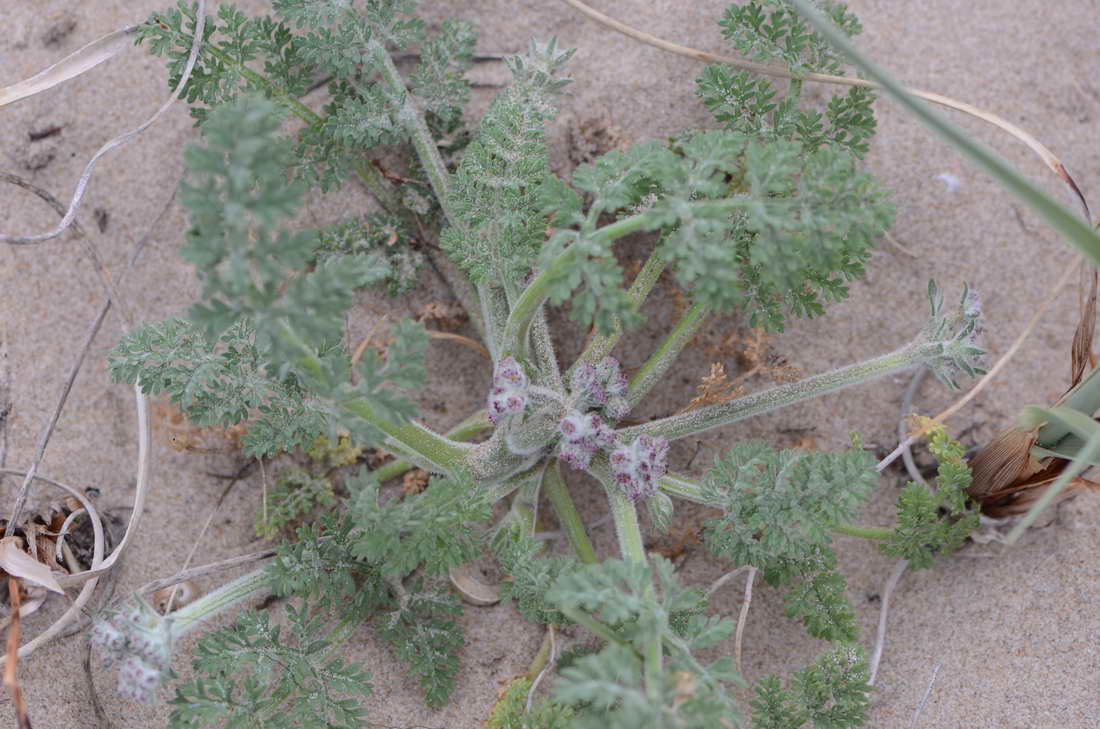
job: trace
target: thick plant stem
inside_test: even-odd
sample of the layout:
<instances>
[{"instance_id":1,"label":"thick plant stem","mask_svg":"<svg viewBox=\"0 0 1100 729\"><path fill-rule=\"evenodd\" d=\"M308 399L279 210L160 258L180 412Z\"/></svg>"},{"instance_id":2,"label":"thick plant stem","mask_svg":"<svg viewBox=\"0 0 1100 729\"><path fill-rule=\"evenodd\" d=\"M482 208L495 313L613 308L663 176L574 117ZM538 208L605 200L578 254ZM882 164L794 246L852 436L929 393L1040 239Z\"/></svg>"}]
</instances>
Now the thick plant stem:
<instances>
[{"instance_id":1,"label":"thick plant stem","mask_svg":"<svg viewBox=\"0 0 1100 729\"><path fill-rule=\"evenodd\" d=\"M484 411L478 411L447 432L446 436L452 440L460 442L465 442L490 429L492 426ZM401 476L415 467L412 463L402 460L398 460L384 465L373 472L374 476L381 482Z\"/></svg>"},{"instance_id":2,"label":"thick plant stem","mask_svg":"<svg viewBox=\"0 0 1100 729\"><path fill-rule=\"evenodd\" d=\"M441 473L453 473L465 466L465 456L470 446L458 442L437 434L414 422L410 422L398 425L378 416L365 400L359 399L344 404L345 409L360 417L416 454L432 465Z\"/></svg>"},{"instance_id":3,"label":"thick plant stem","mask_svg":"<svg viewBox=\"0 0 1100 729\"><path fill-rule=\"evenodd\" d=\"M553 283L565 275L578 256L578 249L574 244L563 251L531 281L517 299L509 316L504 334L503 354L522 354L531 322L542 305L548 299ZM655 218L646 212L616 222L600 229L591 235L601 237L607 243L634 232L651 227Z\"/></svg>"},{"instance_id":4,"label":"thick plant stem","mask_svg":"<svg viewBox=\"0 0 1100 729\"><path fill-rule=\"evenodd\" d=\"M690 342L711 313L711 309L695 301L685 313L651 356L631 379L628 394L628 401L632 407L636 407L665 376L679 354Z\"/></svg>"},{"instance_id":5,"label":"thick plant stem","mask_svg":"<svg viewBox=\"0 0 1100 729\"><path fill-rule=\"evenodd\" d=\"M639 310L668 264L655 250L646 261L636 276L626 295L632 304L632 311ZM584 362L595 364L610 354L621 338L623 333L621 323L617 321L614 328L608 335L598 334L593 337L577 360L578 364Z\"/></svg>"},{"instance_id":6,"label":"thick plant stem","mask_svg":"<svg viewBox=\"0 0 1100 729\"><path fill-rule=\"evenodd\" d=\"M491 287L486 284L479 284L477 288L479 300L486 331L486 346L489 350L494 363L502 359L501 349L503 345L503 336L509 312L505 294L500 287Z\"/></svg>"},{"instance_id":7,"label":"thick plant stem","mask_svg":"<svg viewBox=\"0 0 1100 729\"><path fill-rule=\"evenodd\" d=\"M169 615L166 619L171 621L173 640L177 639L205 620L233 606L266 587L268 583L266 568L260 568L222 586Z\"/></svg>"},{"instance_id":8,"label":"thick plant stem","mask_svg":"<svg viewBox=\"0 0 1100 729\"><path fill-rule=\"evenodd\" d=\"M799 382L781 385L724 403L709 406L618 431L619 437L625 442L629 442L644 434L674 440L690 436L854 385L901 371L926 362L934 361L942 350L931 344L921 342L910 345L894 352L804 379Z\"/></svg>"},{"instance_id":9,"label":"thick plant stem","mask_svg":"<svg viewBox=\"0 0 1100 729\"><path fill-rule=\"evenodd\" d=\"M619 544L623 559L644 564L646 563L644 544L639 524L635 504L622 491L605 481L605 487L607 491Z\"/></svg>"},{"instance_id":10,"label":"thick plant stem","mask_svg":"<svg viewBox=\"0 0 1100 729\"><path fill-rule=\"evenodd\" d=\"M360 417L407 449L406 456L423 458L425 463L437 472L453 473L466 465L465 456L472 446L451 440L413 422L397 424L377 415L365 399L360 398L342 404L344 409ZM311 375L322 381L329 380L321 361L314 350L289 326L285 324L276 331L277 336L300 351L300 365Z\"/></svg>"},{"instance_id":11,"label":"thick plant stem","mask_svg":"<svg viewBox=\"0 0 1100 729\"><path fill-rule=\"evenodd\" d=\"M608 642L626 646L630 645L612 629L600 621L592 617L578 608L563 605L560 609L563 614L575 623L584 627L597 636L604 639Z\"/></svg>"},{"instance_id":12,"label":"thick plant stem","mask_svg":"<svg viewBox=\"0 0 1100 729\"><path fill-rule=\"evenodd\" d=\"M414 100L407 90L405 84L385 47L373 39L368 45L377 63L378 68L393 98L405 98L398 116L409 132L413 146L446 218L454 224L457 220L450 205L449 197L450 175L444 163L422 113Z\"/></svg>"},{"instance_id":13,"label":"thick plant stem","mask_svg":"<svg viewBox=\"0 0 1100 729\"><path fill-rule=\"evenodd\" d=\"M530 681L534 681L538 676L546 665L549 659L551 647L551 634L549 629L548 629L537 653L529 667L528 671L525 675Z\"/></svg>"},{"instance_id":14,"label":"thick plant stem","mask_svg":"<svg viewBox=\"0 0 1100 729\"><path fill-rule=\"evenodd\" d=\"M587 564L594 564L598 562L592 544L587 534L583 523L561 475L559 462L554 458L547 471L545 478L546 493L565 532L568 540L581 562Z\"/></svg>"},{"instance_id":15,"label":"thick plant stem","mask_svg":"<svg viewBox=\"0 0 1100 729\"><path fill-rule=\"evenodd\" d=\"M833 529L838 533L867 539L884 541L893 539L896 534L895 530L887 528L868 527L846 524L842 524L837 526Z\"/></svg>"},{"instance_id":16,"label":"thick plant stem","mask_svg":"<svg viewBox=\"0 0 1100 729\"><path fill-rule=\"evenodd\" d=\"M678 474L670 473L661 477L658 481L659 488L669 494L694 503L710 505L704 496L703 486L693 479Z\"/></svg>"},{"instance_id":17,"label":"thick plant stem","mask_svg":"<svg viewBox=\"0 0 1100 729\"><path fill-rule=\"evenodd\" d=\"M647 563L644 547L644 543L637 516L636 504L607 479L601 479L607 492L623 559L643 564ZM663 653L661 636L659 632L646 642L643 656L646 694L651 700L656 702L660 699L662 684ZM647 587L647 593L652 594L655 588L650 583Z\"/></svg>"}]
</instances>

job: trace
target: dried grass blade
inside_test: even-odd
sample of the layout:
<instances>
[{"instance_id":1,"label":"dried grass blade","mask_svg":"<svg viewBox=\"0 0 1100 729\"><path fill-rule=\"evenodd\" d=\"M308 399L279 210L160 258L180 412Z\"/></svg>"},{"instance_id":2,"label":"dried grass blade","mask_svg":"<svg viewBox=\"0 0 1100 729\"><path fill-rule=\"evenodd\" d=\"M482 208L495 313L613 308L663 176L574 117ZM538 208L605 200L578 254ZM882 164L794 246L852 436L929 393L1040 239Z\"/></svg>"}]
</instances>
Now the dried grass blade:
<instances>
[{"instance_id":1,"label":"dried grass blade","mask_svg":"<svg viewBox=\"0 0 1100 729\"><path fill-rule=\"evenodd\" d=\"M1098 272L1095 268L1090 271L1090 291L1083 303L1080 319L1073 339L1071 351L1071 377L1070 388L1075 387L1082 379L1086 370L1093 366L1092 349L1097 317L1097 312Z\"/></svg>"},{"instance_id":2,"label":"dried grass blade","mask_svg":"<svg viewBox=\"0 0 1100 729\"><path fill-rule=\"evenodd\" d=\"M791 79L795 76L784 68L746 60L738 57L712 53L670 42L634 28L595 10L579 0L562 0L568 5L602 25L634 39L660 49L708 63L717 63L777 78ZM1077 184L1058 157L1029 132L993 113L937 93L918 89L904 89L907 93L943 107L955 110L989 123L1021 141L1033 151L1055 175L1069 187L1083 207L1087 219L1092 219L1085 197ZM865 79L817 73L809 73L798 77L803 80L838 85L875 89L884 88L878 83Z\"/></svg>"},{"instance_id":3,"label":"dried grass blade","mask_svg":"<svg viewBox=\"0 0 1100 729\"><path fill-rule=\"evenodd\" d=\"M11 576L24 579L34 584L39 585L59 594L65 593L53 575L49 566L39 561L29 554L23 551L20 545L23 539L17 537L7 537L0 540L0 567Z\"/></svg>"},{"instance_id":4,"label":"dried grass blade","mask_svg":"<svg viewBox=\"0 0 1100 729\"><path fill-rule=\"evenodd\" d=\"M131 37L140 26L134 25L110 33L84 46L68 56L30 78L0 89L0 107L10 104L54 87L81 74L110 59L132 45Z\"/></svg>"},{"instance_id":5,"label":"dried grass blade","mask_svg":"<svg viewBox=\"0 0 1100 729\"><path fill-rule=\"evenodd\" d=\"M1100 237L1089 222L1081 220L998 155L973 139L965 132L918 100L879 65L872 61L850 43L848 39L805 0L789 0L811 26L856 66L879 83L884 90L916 118L993 177L1007 190L1027 205L1079 250L1100 266Z\"/></svg>"}]
</instances>

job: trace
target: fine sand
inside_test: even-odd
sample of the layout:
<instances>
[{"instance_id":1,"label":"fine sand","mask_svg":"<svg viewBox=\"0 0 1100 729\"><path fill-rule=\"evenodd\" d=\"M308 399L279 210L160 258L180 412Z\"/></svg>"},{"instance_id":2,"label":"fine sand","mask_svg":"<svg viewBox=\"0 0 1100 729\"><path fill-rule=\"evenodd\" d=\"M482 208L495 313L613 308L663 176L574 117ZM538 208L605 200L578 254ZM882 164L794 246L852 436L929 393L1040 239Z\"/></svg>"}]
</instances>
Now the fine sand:
<instances>
[{"instance_id":1,"label":"fine sand","mask_svg":"<svg viewBox=\"0 0 1100 729\"><path fill-rule=\"evenodd\" d=\"M1016 546L970 545L930 570L905 575L892 599L888 636L869 726L883 728L1086 728L1100 725L1098 626L1100 543L1096 497L1087 495L1064 505ZM803 373L817 372L899 346L925 321L927 279L935 277L952 297L966 280L982 295L991 357L1003 354L1075 254L991 180L883 99L869 165L897 194L896 247L884 241L850 298L816 322L797 322L771 341L772 351ZM858 43L906 82L994 111L1033 132L1062 158L1086 193L1097 191L1100 151L1094 132L1100 118L1095 2L1022 0L984 2L852 0L865 29ZM551 0L473 0L462 3L425 3L431 22L453 14L478 23L482 53L511 53L549 35L578 50L571 67L575 81L550 132L555 167L566 174L588 147L653 138L714 122L693 95L702 64L625 39ZM0 246L0 413L11 400L0 464L25 469L104 297L86 242L70 232L54 241L23 247ZM138 321L181 314L196 295L194 276L176 255L187 220L173 195L182 174L181 152L196 136L182 103L144 135L100 161L78 220L104 263L119 278L136 244L145 250L118 286ZM167 96L164 64L141 49L133 49L77 79L0 111L0 171L15 173L67 201L84 165L100 144L142 122ZM252 525L262 496L258 477L240 482L215 509L227 483L210 475L235 472L244 462L241 454L183 455L158 444L152 485L140 529L106 589L116 598L183 565L204 563L259 549ZM462 675L450 706L435 713L424 708L417 686L366 629L354 633L342 654L374 673L371 719L380 726L474 728L484 720L502 681L526 669L543 636L507 605L467 609ZM100 508L126 519L133 494L136 449L134 400L128 388L110 383L104 358L126 326L116 306L93 344L42 463L42 472L67 483L100 489ZM888 449L896 443L900 400L908 378L899 376L720 431L674 449L671 467L696 471L738 438L759 437L783 446L843 447L850 431ZM119 701L113 672L93 666L92 676L106 722L97 720L84 668L85 638L71 634L19 663L19 675L35 727L163 727L170 691L152 708ZM0 46L0 87L28 77L84 44L167 6L165 0L50 2L8 3ZM1028 403L1052 403L1067 383L1078 296L1068 287L1003 374L950 424L969 446L989 440ZM778 592L758 584L745 630L744 665L748 679L797 669L824 647L783 615ZM723 0L593 0L600 9L663 38L710 51L727 52L717 26ZM433 342L432 386L421 400L424 420L445 429L480 405L489 370L484 359L451 342ZM872 646L884 582L894 562L863 541L842 537L836 541L866 645ZM731 316L714 322L641 418L682 408L713 360L737 371L736 349L714 350L743 324ZM449 295L428 268L415 295L401 302L365 296L348 324L355 342L381 313L402 316ZM0 191L0 232L37 233L55 225L57 215L30 193L7 184ZM1064 200L1065 191L1023 145L985 124L955 116L956 121ZM660 288L648 324L620 347L625 365L637 366L675 313L668 288ZM352 184L342 194L312 200L303 220L311 225L370 210L368 196ZM901 475L888 472L862 523L889 525ZM477 65L472 110L480 113L508 72L499 62ZM683 574L697 585L715 580L727 567L697 550L687 555ZM607 509L588 479L571 478L571 488L587 519ZM25 639L46 628L66 607L55 596L23 623ZM951 402L952 394L930 380L916 397L916 410L933 414ZM716 610L737 617L744 587L740 578L717 595ZM564 359L576 354L582 333L554 318ZM9 509L20 481L6 477L0 486L0 510ZM188 677L191 637L179 646L173 668ZM48 505L60 492L35 486L32 507ZM608 526L596 533L597 548L610 555L614 536ZM0 703L0 726L15 726L10 702ZM32 144L28 134L56 126L61 132ZM682 508L676 525L690 525L700 513ZM806 85L809 98L825 98L831 88ZM198 581L208 591L231 574Z\"/></svg>"}]
</instances>

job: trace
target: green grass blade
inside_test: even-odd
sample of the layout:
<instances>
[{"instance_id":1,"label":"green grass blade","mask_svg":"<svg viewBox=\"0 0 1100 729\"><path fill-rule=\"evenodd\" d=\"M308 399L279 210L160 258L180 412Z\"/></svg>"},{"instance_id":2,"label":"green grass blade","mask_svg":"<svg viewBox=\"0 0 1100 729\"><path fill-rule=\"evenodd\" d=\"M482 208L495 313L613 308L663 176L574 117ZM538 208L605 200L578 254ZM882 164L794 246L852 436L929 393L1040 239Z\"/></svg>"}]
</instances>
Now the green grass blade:
<instances>
[{"instance_id":1,"label":"green grass blade","mask_svg":"<svg viewBox=\"0 0 1100 729\"><path fill-rule=\"evenodd\" d=\"M851 61L922 122L967 156L1042 217L1055 229L1095 263L1100 265L1100 237L1087 222L1070 212L1066 207L1044 192L997 155L983 145L969 138L965 132L914 97L884 70L856 49L842 34L805 0L790 1L813 27Z\"/></svg>"}]
</instances>

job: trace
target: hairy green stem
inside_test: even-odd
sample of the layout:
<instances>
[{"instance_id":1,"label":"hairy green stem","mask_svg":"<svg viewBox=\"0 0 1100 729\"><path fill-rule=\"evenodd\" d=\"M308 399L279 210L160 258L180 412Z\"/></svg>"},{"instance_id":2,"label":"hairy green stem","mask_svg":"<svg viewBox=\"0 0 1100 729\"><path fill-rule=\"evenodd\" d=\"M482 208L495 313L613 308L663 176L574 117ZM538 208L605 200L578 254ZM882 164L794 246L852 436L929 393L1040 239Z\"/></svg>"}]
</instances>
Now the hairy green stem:
<instances>
[{"instance_id":1,"label":"hairy green stem","mask_svg":"<svg viewBox=\"0 0 1100 729\"><path fill-rule=\"evenodd\" d=\"M569 268L575 261L578 255L576 246L570 246L563 251L529 283L514 304L505 328L503 354L522 354L531 322L542 305L549 297L550 290L554 282L567 274ZM648 213L642 213L616 222L599 229L591 235L601 237L608 243L631 233L651 227L654 216Z\"/></svg>"},{"instance_id":2,"label":"hairy green stem","mask_svg":"<svg viewBox=\"0 0 1100 729\"><path fill-rule=\"evenodd\" d=\"M607 478L600 478L607 492L623 558L628 561L636 562L645 565L647 561L642 534L638 520L636 505ZM643 653L645 684L646 693L650 700L655 702L659 700L662 687L663 657L661 634L659 632L646 641ZM650 583L646 587L646 593L652 597L655 592L654 584ZM598 470L606 474L607 463L602 461Z\"/></svg>"},{"instance_id":3,"label":"hairy green stem","mask_svg":"<svg viewBox=\"0 0 1100 729\"><path fill-rule=\"evenodd\" d=\"M407 91L405 83L384 45L373 39L368 46L374 57L382 77L393 97L404 99L402 107L397 115L409 132L413 146L446 218L453 223L458 223L449 202L450 175L442 159L435 140L431 134L424 117L411 94Z\"/></svg>"},{"instance_id":4,"label":"hairy green stem","mask_svg":"<svg viewBox=\"0 0 1100 729\"><path fill-rule=\"evenodd\" d=\"M647 560L635 504L619 489L615 487L609 479L601 478L607 492L621 553L625 560L645 564Z\"/></svg>"},{"instance_id":5,"label":"hairy green stem","mask_svg":"<svg viewBox=\"0 0 1100 729\"><path fill-rule=\"evenodd\" d=\"M638 311L652 290L660 276L667 266L667 262L655 250L648 258L632 283L627 293L633 311ZM595 364L611 353L621 338L623 333L621 322L616 321L614 328L608 335L596 334L590 341L574 365L584 362Z\"/></svg>"},{"instance_id":6,"label":"hairy green stem","mask_svg":"<svg viewBox=\"0 0 1100 729\"><path fill-rule=\"evenodd\" d=\"M442 436L414 422L396 424L378 416L364 399L357 399L344 404L343 408L360 417L434 466L440 472L453 473L465 467L465 458L470 446Z\"/></svg>"},{"instance_id":7,"label":"hairy green stem","mask_svg":"<svg viewBox=\"0 0 1100 729\"><path fill-rule=\"evenodd\" d=\"M560 471L560 465L557 459L553 459L547 470L545 480L546 494L570 543L581 562L587 564L594 564L598 561L592 544L586 532L583 522L569 493Z\"/></svg>"},{"instance_id":8,"label":"hairy green stem","mask_svg":"<svg viewBox=\"0 0 1100 729\"><path fill-rule=\"evenodd\" d=\"M552 634L551 632L552 628L548 626L538 652L530 664L526 677L531 681L535 680L546 665L549 659L551 648Z\"/></svg>"},{"instance_id":9,"label":"hairy green stem","mask_svg":"<svg viewBox=\"0 0 1100 729\"><path fill-rule=\"evenodd\" d=\"M472 446L448 439L414 422L397 424L377 415L365 399L359 398L342 404L344 409L362 418L408 450L407 455L414 454L421 458L437 472L453 473L466 465L465 456ZM326 382L328 378L321 361L312 347L284 322L274 333L284 341L298 349L301 354L299 363L308 373L321 382Z\"/></svg>"},{"instance_id":10,"label":"hairy green stem","mask_svg":"<svg viewBox=\"0 0 1100 729\"><path fill-rule=\"evenodd\" d=\"M475 413L464 420L445 434L449 439L459 442L466 442L493 427L483 410ZM415 467L412 463L402 460L398 460L382 466L374 471L373 475L381 482L401 476Z\"/></svg>"},{"instance_id":11,"label":"hairy green stem","mask_svg":"<svg viewBox=\"0 0 1100 729\"><path fill-rule=\"evenodd\" d=\"M841 524L834 527L834 531L838 533L873 540L878 540L887 541L893 539L896 535L896 530L888 528L869 527L847 524Z\"/></svg>"},{"instance_id":12,"label":"hairy green stem","mask_svg":"<svg viewBox=\"0 0 1100 729\"><path fill-rule=\"evenodd\" d=\"M935 343L918 342L878 357L807 378L795 383L784 384L723 403L709 406L618 431L620 438L625 442L629 442L644 434L674 440L693 435L791 405L812 398L935 360L943 350Z\"/></svg>"},{"instance_id":13,"label":"hairy green stem","mask_svg":"<svg viewBox=\"0 0 1100 729\"><path fill-rule=\"evenodd\" d=\"M695 301L684 314L650 357L635 374L631 379L628 394L628 401L632 407L637 406L654 387L663 379L682 350L689 344L713 310Z\"/></svg>"},{"instance_id":14,"label":"hairy green stem","mask_svg":"<svg viewBox=\"0 0 1100 729\"><path fill-rule=\"evenodd\" d=\"M260 568L222 586L167 616L166 620L171 621L172 638L175 640L184 635L205 620L237 604L257 592L267 587L268 581L265 568Z\"/></svg>"},{"instance_id":15,"label":"hairy green stem","mask_svg":"<svg viewBox=\"0 0 1100 729\"><path fill-rule=\"evenodd\" d=\"M628 647L632 646L617 634L613 629L579 609L569 606L561 606L560 611L573 622L587 629L594 634L608 642Z\"/></svg>"},{"instance_id":16,"label":"hairy green stem","mask_svg":"<svg viewBox=\"0 0 1100 729\"><path fill-rule=\"evenodd\" d=\"M232 57L211 44L205 44L203 50L234 71L253 85L263 88L267 95L311 127L320 128L323 122L322 117L298 99L286 93L272 82L264 75L239 63ZM402 213L400 198L394 186L371 163L358 159L352 166L370 192L386 210L398 214Z\"/></svg>"}]
</instances>

